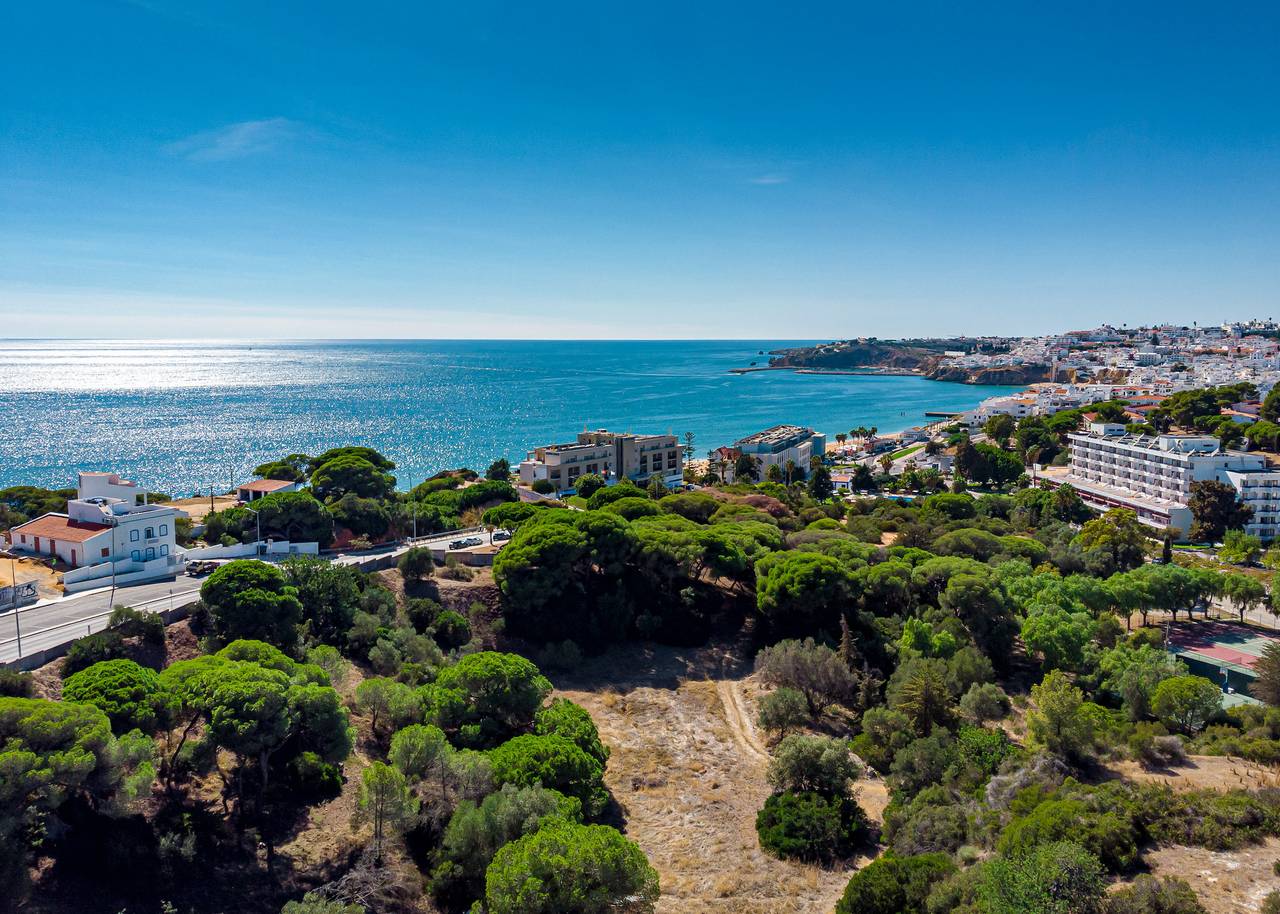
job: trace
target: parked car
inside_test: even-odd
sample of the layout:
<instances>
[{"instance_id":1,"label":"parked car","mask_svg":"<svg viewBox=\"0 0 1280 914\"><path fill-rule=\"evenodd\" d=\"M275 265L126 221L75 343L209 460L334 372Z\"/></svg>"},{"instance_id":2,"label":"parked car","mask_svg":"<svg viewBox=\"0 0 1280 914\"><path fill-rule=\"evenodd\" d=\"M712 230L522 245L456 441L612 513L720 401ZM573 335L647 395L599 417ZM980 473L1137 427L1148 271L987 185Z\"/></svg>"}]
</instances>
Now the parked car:
<instances>
[{"instance_id":1,"label":"parked car","mask_svg":"<svg viewBox=\"0 0 1280 914\"><path fill-rule=\"evenodd\" d=\"M208 561L192 561L187 563L186 568L187 573L191 576L196 577L207 575L217 569L218 565L216 562Z\"/></svg>"},{"instance_id":2,"label":"parked car","mask_svg":"<svg viewBox=\"0 0 1280 914\"><path fill-rule=\"evenodd\" d=\"M474 536L465 538L463 541L464 547L470 547L483 545L484 541L482 537Z\"/></svg>"},{"instance_id":3,"label":"parked car","mask_svg":"<svg viewBox=\"0 0 1280 914\"><path fill-rule=\"evenodd\" d=\"M450 550L456 550L466 548L468 544L465 539L459 539L450 542L448 548Z\"/></svg>"},{"instance_id":4,"label":"parked car","mask_svg":"<svg viewBox=\"0 0 1280 914\"><path fill-rule=\"evenodd\" d=\"M492 538L492 542L504 542L511 539L512 535L509 531L503 530L498 530L493 533Z\"/></svg>"}]
</instances>

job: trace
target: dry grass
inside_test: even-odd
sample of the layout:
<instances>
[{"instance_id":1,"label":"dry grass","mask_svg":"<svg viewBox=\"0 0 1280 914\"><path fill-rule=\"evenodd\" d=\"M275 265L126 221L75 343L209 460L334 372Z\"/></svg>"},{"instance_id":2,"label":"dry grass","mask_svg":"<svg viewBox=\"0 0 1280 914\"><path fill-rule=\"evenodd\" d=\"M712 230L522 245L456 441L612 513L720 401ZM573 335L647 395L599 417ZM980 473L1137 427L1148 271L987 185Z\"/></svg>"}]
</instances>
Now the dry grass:
<instances>
[{"instance_id":1,"label":"dry grass","mask_svg":"<svg viewBox=\"0 0 1280 914\"><path fill-rule=\"evenodd\" d=\"M1269 892L1280 889L1280 879L1273 870L1273 864L1280 855L1280 839L1270 837L1263 844L1231 852L1217 852L1202 848L1175 846L1150 850L1143 856L1153 875L1181 878L1190 884L1209 914L1241 914L1260 911L1262 902Z\"/></svg>"},{"instance_id":2,"label":"dry grass","mask_svg":"<svg viewBox=\"0 0 1280 914\"><path fill-rule=\"evenodd\" d=\"M588 708L612 752L605 778L620 807L626 833L642 847L661 876L662 891L658 914L741 912L745 914L829 914L857 865L828 869L774 859L760 851L754 827L755 815L771 791L765 779L769 749L754 726L756 687L753 678L734 678L714 672L725 660L714 647L703 650L629 647L615 650L591 663L602 678L592 683L589 670L556 692ZM860 801L876 816L887 798L881 782L860 784Z\"/></svg>"},{"instance_id":3,"label":"dry grass","mask_svg":"<svg viewBox=\"0 0 1280 914\"><path fill-rule=\"evenodd\" d=\"M1125 760L1110 763L1106 768L1108 775L1137 783L1154 783L1167 786L1176 791L1209 790L1223 791L1235 789L1255 790L1280 787L1280 774L1274 769L1236 757L1193 755L1183 764L1167 768L1148 768L1135 761Z\"/></svg>"}]
</instances>

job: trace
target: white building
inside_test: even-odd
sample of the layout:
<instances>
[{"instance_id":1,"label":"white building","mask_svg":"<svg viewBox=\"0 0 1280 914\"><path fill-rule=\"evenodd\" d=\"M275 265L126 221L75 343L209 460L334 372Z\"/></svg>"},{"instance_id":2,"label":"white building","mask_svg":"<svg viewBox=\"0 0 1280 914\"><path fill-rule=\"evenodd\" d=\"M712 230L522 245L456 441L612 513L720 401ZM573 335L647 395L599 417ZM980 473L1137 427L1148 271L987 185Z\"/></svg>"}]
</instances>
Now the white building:
<instances>
[{"instance_id":1,"label":"white building","mask_svg":"<svg viewBox=\"0 0 1280 914\"><path fill-rule=\"evenodd\" d=\"M733 447L743 454L751 455L757 460L761 479L765 478L766 469L773 464L784 468L789 460L805 474L809 473L811 457L825 457L826 449L826 436L809 428L789 425L779 425L748 436L734 443Z\"/></svg>"},{"instance_id":2,"label":"white building","mask_svg":"<svg viewBox=\"0 0 1280 914\"><path fill-rule=\"evenodd\" d=\"M122 584L174 576L182 570L185 560L176 546L176 519L186 513L161 504L150 504L135 483L120 479L117 474L80 472L76 498L68 501L67 512L50 512L9 530L10 546L14 551L59 558L73 569L64 575L64 586L71 591L75 584L113 576Z\"/></svg>"},{"instance_id":3,"label":"white building","mask_svg":"<svg viewBox=\"0 0 1280 914\"><path fill-rule=\"evenodd\" d=\"M1050 479L1055 483L1072 485L1088 505L1103 510L1114 507L1132 508L1143 523L1159 528L1174 527L1185 537L1193 521L1189 503L1192 482L1214 480L1232 485L1255 513L1244 532L1270 540L1276 537L1280 523L1280 472L1269 468L1261 455L1222 449L1216 437L1189 435L1125 435L1121 426L1105 423L1093 423L1088 434L1074 433L1068 436L1071 443L1069 473Z\"/></svg>"},{"instance_id":4,"label":"white building","mask_svg":"<svg viewBox=\"0 0 1280 914\"><path fill-rule=\"evenodd\" d=\"M597 474L608 484L614 484L625 478L643 485L655 474L661 476L666 486L677 486L683 482L684 454L679 440L674 434L658 435L620 434L602 430L579 432L576 441L536 448L519 464L518 473L522 484L529 485L538 480L548 480L558 492L575 491L578 477L585 474Z\"/></svg>"},{"instance_id":5,"label":"white building","mask_svg":"<svg viewBox=\"0 0 1280 914\"><path fill-rule=\"evenodd\" d=\"M242 502L250 502L270 494L300 491L304 486L305 482L273 479L257 479L237 486L237 499Z\"/></svg>"}]
</instances>

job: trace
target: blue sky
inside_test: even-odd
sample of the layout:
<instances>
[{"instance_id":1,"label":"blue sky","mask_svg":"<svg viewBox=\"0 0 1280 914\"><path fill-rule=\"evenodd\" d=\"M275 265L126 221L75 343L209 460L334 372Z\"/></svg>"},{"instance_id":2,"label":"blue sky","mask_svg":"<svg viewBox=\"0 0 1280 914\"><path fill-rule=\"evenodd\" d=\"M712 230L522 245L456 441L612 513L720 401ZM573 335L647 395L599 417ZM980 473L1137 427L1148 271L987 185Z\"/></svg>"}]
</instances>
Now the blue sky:
<instances>
[{"instance_id":1,"label":"blue sky","mask_svg":"<svg viewBox=\"0 0 1280 914\"><path fill-rule=\"evenodd\" d=\"M953 4L595 3L61 3L11 4L0 69L0 336L433 337L826 337L1044 331L1111 323L1280 316L1280 6L1264 3Z\"/></svg>"}]
</instances>

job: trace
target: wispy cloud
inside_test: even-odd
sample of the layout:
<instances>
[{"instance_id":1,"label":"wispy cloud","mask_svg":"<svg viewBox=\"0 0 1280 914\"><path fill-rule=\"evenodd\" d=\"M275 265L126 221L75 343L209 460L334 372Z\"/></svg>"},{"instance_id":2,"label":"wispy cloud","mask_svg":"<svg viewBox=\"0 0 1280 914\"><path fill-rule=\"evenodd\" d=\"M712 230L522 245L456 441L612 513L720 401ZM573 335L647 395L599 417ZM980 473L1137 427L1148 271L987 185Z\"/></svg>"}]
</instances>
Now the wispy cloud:
<instances>
[{"instance_id":1,"label":"wispy cloud","mask_svg":"<svg viewBox=\"0 0 1280 914\"><path fill-rule=\"evenodd\" d=\"M164 150L170 154L183 157L193 161L222 161L243 158L273 151L299 135L301 124L284 117L275 117L265 119L237 122L212 130L200 132L168 145Z\"/></svg>"},{"instance_id":2,"label":"wispy cloud","mask_svg":"<svg viewBox=\"0 0 1280 914\"><path fill-rule=\"evenodd\" d=\"M773 172L755 176L748 179L748 183L761 186L767 186L778 185L788 183L791 179L789 175L783 173Z\"/></svg>"}]
</instances>

